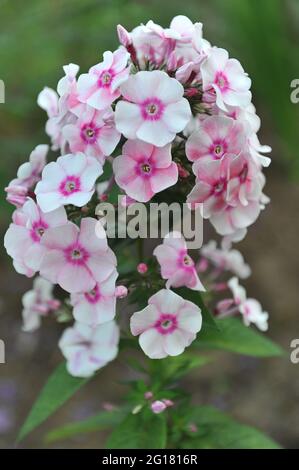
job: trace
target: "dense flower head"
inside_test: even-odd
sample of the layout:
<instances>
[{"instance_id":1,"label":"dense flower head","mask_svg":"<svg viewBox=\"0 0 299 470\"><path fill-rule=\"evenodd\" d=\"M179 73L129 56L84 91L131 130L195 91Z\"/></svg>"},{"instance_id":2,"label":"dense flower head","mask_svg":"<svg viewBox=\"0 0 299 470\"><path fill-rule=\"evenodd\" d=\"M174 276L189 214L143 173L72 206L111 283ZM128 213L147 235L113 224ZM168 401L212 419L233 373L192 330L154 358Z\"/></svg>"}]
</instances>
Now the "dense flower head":
<instances>
[{"instance_id":1,"label":"dense flower head","mask_svg":"<svg viewBox=\"0 0 299 470\"><path fill-rule=\"evenodd\" d=\"M165 29L151 20L128 31L121 25L116 26L120 45L115 51L104 51L102 61L82 72L77 64L67 63L55 89L45 87L38 96L37 103L48 114L45 130L50 139L52 153L47 164L48 145L38 145L6 188L7 198L16 208L3 243L18 273L31 277L39 272L32 289L23 296L23 318L25 331L34 331L40 324L41 318L58 309L60 302L53 297L54 285L64 290L61 308L51 318L74 320L73 326L65 330L59 344L61 350L67 361L67 369L74 376L87 377L116 357L118 351L119 329L115 321L117 299L127 297L130 304L132 294L148 291L152 294L146 307L131 316L130 324L132 336L139 336L140 346L146 355L154 359L181 354L195 339L202 326L201 308L169 289L181 288L218 294L229 288L233 294L218 301L215 311L219 318L241 313L246 326L253 323L262 330L266 330L268 317L257 300L247 297L236 276L227 282L227 271L240 278L245 278L251 273L240 252L232 248L232 244L242 240L269 200L263 192L265 183L264 168L270 164L270 146L260 144L258 133L262 124L251 101L251 81L238 60L229 56L227 51L211 44L203 37L203 24L178 14ZM222 238L221 248L212 240L191 258L184 236L174 228L152 252L156 260L146 259L140 245L138 251L140 259L129 260L134 250L130 243L123 251L118 239L113 241L119 261L109 245L104 227L106 222L105 211L95 211L99 201L115 205L116 195L121 197L120 206L123 212L137 203L168 202L186 203L191 210L200 207L203 219L207 219ZM174 403L162 398L150 403L153 413L161 412ZM117 267L123 258L128 265ZM142 299L139 309L145 305L147 299ZM198 292L192 294L192 298L201 297ZM119 227L123 228L124 222L118 219Z\"/></svg>"}]
</instances>

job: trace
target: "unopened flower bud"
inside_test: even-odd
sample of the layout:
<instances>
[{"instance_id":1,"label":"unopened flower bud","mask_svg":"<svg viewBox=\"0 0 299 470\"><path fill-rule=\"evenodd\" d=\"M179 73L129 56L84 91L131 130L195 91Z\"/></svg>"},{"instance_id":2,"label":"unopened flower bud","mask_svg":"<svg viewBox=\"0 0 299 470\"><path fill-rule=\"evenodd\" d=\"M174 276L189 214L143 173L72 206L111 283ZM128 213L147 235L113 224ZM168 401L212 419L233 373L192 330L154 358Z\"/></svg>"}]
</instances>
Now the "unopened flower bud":
<instances>
[{"instance_id":1,"label":"unopened flower bud","mask_svg":"<svg viewBox=\"0 0 299 470\"><path fill-rule=\"evenodd\" d=\"M121 44L126 47L126 48L132 44L132 41L130 33L121 25L119 23L117 26L117 30L118 38Z\"/></svg>"},{"instance_id":2,"label":"unopened flower bud","mask_svg":"<svg viewBox=\"0 0 299 470\"><path fill-rule=\"evenodd\" d=\"M178 163L177 165L178 169L179 177L182 178L186 178L190 175L189 171L185 169L182 165Z\"/></svg>"},{"instance_id":3,"label":"unopened flower bud","mask_svg":"<svg viewBox=\"0 0 299 470\"><path fill-rule=\"evenodd\" d=\"M139 263L137 267L137 270L139 274L144 274L148 271L148 267L147 264L143 263Z\"/></svg>"},{"instance_id":4,"label":"unopened flower bud","mask_svg":"<svg viewBox=\"0 0 299 470\"><path fill-rule=\"evenodd\" d=\"M150 391L148 391L144 393L144 398L148 400L149 400L153 398L153 393Z\"/></svg>"},{"instance_id":5,"label":"unopened flower bud","mask_svg":"<svg viewBox=\"0 0 299 470\"><path fill-rule=\"evenodd\" d=\"M174 406L174 402L172 400L166 399L161 400L163 401L163 403L167 406L165 407L170 407Z\"/></svg>"},{"instance_id":6,"label":"unopened flower bud","mask_svg":"<svg viewBox=\"0 0 299 470\"><path fill-rule=\"evenodd\" d=\"M128 294L128 288L123 285L119 285L121 286L117 286L115 292L116 298L121 298L119 299L125 298Z\"/></svg>"},{"instance_id":7,"label":"unopened flower bud","mask_svg":"<svg viewBox=\"0 0 299 470\"><path fill-rule=\"evenodd\" d=\"M164 412L167 407L163 401L157 400L151 404L151 409L153 413L158 414Z\"/></svg>"}]
</instances>

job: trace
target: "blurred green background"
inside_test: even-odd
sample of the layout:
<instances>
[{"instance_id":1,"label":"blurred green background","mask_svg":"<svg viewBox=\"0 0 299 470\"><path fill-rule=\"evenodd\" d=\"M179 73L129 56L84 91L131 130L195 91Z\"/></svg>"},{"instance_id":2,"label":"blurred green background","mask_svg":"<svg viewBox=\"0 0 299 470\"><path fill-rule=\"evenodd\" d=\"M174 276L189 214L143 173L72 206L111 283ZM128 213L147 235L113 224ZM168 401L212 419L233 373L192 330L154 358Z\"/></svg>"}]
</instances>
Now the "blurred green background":
<instances>
[{"instance_id":1,"label":"blurred green background","mask_svg":"<svg viewBox=\"0 0 299 470\"><path fill-rule=\"evenodd\" d=\"M251 294L259 299L271 316L270 335L288 349L291 338L299 337L298 316L298 285L299 273L297 255L298 231L299 179L299 105L290 103L291 80L299 77L299 0L140 0L0 0L0 77L6 84L6 104L0 104L0 183L1 189L14 177L18 166L26 160L33 147L49 140L44 133L45 113L36 106L38 92L46 85L55 88L58 80L62 75L62 66L70 62L78 63L83 73L92 65L100 61L102 51L117 48L116 24L121 23L129 30L140 23L151 19L166 27L174 15L183 14L204 24L204 35L211 43L228 49L232 57L238 58L252 79L253 101L262 120L261 142L273 146L273 163L267 171L268 183L265 191L273 201L255 226L250 229L247 238L240 246L253 270L253 276L247 285ZM223 407L232 408L237 417L260 427L286 446L299 447L299 381L299 366L291 365L288 359L260 362L241 360L223 354L218 366L214 366L198 381L198 377L192 377L186 385L194 391L195 401L213 400ZM24 417L37 391L57 360L56 344L58 333L53 325L34 335L20 333L20 296L30 286L30 282L14 273L10 261L1 249L0 266L0 336L8 343L8 363L0 368L0 447L11 446L16 429ZM16 402L7 405L8 415L1 408L3 384L9 384L16 389ZM2 191L0 229L2 234L6 229L12 209L6 202ZM97 391L99 401L106 397L117 399L118 389L111 386L104 392ZM25 446L33 447L42 445L38 432ZM88 441L68 445L97 446L96 441ZM66 407L68 419L79 411ZM56 424L66 417L61 414L56 418Z\"/></svg>"}]
</instances>

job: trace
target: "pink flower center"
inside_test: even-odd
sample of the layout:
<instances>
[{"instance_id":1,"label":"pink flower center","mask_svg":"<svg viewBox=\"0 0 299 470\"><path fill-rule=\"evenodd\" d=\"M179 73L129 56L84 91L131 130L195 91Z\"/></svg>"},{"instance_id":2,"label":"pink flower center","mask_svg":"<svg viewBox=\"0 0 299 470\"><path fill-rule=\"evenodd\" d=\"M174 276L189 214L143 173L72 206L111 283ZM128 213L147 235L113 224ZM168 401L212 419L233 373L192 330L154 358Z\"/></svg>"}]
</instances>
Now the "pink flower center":
<instances>
[{"instance_id":1,"label":"pink flower center","mask_svg":"<svg viewBox=\"0 0 299 470\"><path fill-rule=\"evenodd\" d=\"M81 246L79 244L75 244L70 246L64 251L66 260L70 263L76 265L84 265L88 259L89 255L87 251Z\"/></svg>"},{"instance_id":2,"label":"pink flower center","mask_svg":"<svg viewBox=\"0 0 299 470\"><path fill-rule=\"evenodd\" d=\"M89 303L93 304L97 303L101 296L100 293L98 286L96 285L92 290L84 294L86 299Z\"/></svg>"},{"instance_id":3,"label":"pink flower center","mask_svg":"<svg viewBox=\"0 0 299 470\"><path fill-rule=\"evenodd\" d=\"M98 81L98 84L100 88L106 88L110 86L114 75L112 71L110 70L106 70L101 73L101 74Z\"/></svg>"},{"instance_id":4,"label":"pink flower center","mask_svg":"<svg viewBox=\"0 0 299 470\"><path fill-rule=\"evenodd\" d=\"M92 144L96 142L98 136L99 130L95 125L95 124L91 122L92 123L85 124L82 126L80 134L81 138L84 142L88 144Z\"/></svg>"},{"instance_id":5,"label":"pink flower center","mask_svg":"<svg viewBox=\"0 0 299 470\"><path fill-rule=\"evenodd\" d=\"M69 176L63 180L60 185L59 189L63 196L68 196L79 191L80 191L80 186L81 186L79 177L71 176Z\"/></svg>"},{"instance_id":6,"label":"pink flower center","mask_svg":"<svg viewBox=\"0 0 299 470\"><path fill-rule=\"evenodd\" d=\"M229 83L225 74L221 71L217 72L214 82L219 88L222 92L226 91L229 87Z\"/></svg>"},{"instance_id":7,"label":"pink flower center","mask_svg":"<svg viewBox=\"0 0 299 470\"><path fill-rule=\"evenodd\" d=\"M141 112L143 119L147 120L154 121L161 119L165 107L161 100L157 98L150 98L141 103Z\"/></svg>"},{"instance_id":8,"label":"pink flower center","mask_svg":"<svg viewBox=\"0 0 299 470\"><path fill-rule=\"evenodd\" d=\"M140 165L140 169L142 174L145 176L149 175L150 174L152 169L150 165L148 163L144 163Z\"/></svg>"},{"instance_id":9,"label":"pink flower center","mask_svg":"<svg viewBox=\"0 0 299 470\"><path fill-rule=\"evenodd\" d=\"M193 266L194 264L193 260L192 259L189 255L186 254L183 258L183 262L184 266L189 267L189 266Z\"/></svg>"},{"instance_id":10,"label":"pink flower center","mask_svg":"<svg viewBox=\"0 0 299 470\"><path fill-rule=\"evenodd\" d=\"M219 159L220 158L226 153L227 149L227 145L225 141L221 140L217 141L214 141L209 150L210 154L215 158Z\"/></svg>"},{"instance_id":11,"label":"pink flower center","mask_svg":"<svg viewBox=\"0 0 299 470\"><path fill-rule=\"evenodd\" d=\"M48 226L43 220L39 220L32 225L32 228L30 232L31 237L33 241L39 243L41 238L45 232L45 231L48 227Z\"/></svg>"},{"instance_id":12,"label":"pink flower center","mask_svg":"<svg viewBox=\"0 0 299 470\"><path fill-rule=\"evenodd\" d=\"M155 325L154 325L158 332L163 335L169 334L173 332L177 329L177 320L175 315L171 314L161 314Z\"/></svg>"},{"instance_id":13,"label":"pink flower center","mask_svg":"<svg viewBox=\"0 0 299 470\"><path fill-rule=\"evenodd\" d=\"M143 178L148 178L153 175L154 170L154 166L145 156L144 158L140 157L139 161L136 166L135 169L137 175ZM143 160L140 164L140 159Z\"/></svg>"}]
</instances>

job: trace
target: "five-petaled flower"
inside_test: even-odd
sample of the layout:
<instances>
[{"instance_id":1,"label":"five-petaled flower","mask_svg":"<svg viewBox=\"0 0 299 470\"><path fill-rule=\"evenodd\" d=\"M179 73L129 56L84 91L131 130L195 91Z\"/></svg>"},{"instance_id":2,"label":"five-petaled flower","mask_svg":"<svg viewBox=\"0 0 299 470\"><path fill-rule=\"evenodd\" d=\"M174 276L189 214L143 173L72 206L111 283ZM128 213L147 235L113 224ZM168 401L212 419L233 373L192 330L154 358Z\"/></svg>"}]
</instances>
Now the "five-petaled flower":
<instances>
[{"instance_id":1,"label":"five-petaled flower","mask_svg":"<svg viewBox=\"0 0 299 470\"><path fill-rule=\"evenodd\" d=\"M184 89L182 85L175 79L168 76L165 72L156 70L157 71L142 71L132 76L125 82L120 87L124 99L118 102L116 106L115 115L116 127L127 139L139 139L161 148L175 139L176 134L184 129L191 118L191 110L188 101L183 97Z\"/></svg>"},{"instance_id":2,"label":"five-petaled flower","mask_svg":"<svg viewBox=\"0 0 299 470\"><path fill-rule=\"evenodd\" d=\"M193 303L184 299L172 291L167 289L163 289L149 298L147 307L140 311L134 313L131 318L131 331L134 336L139 335L139 343L145 354L153 359L158 359L163 358L169 355L174 356L181 354L196 338L196 334L200 331L202 323L201 311L199 307Z\"/></svg>"},{"instance_id":3,"label":"five-petaled flower","mask_svg":"<svg viewBox=\"0 0 299 470\"><path fill-rule=\"evenodd\" d=\"M156 247L153 253L156 256L161 268L161 275L163 279L167 279L166 288L174 287L180 287L185 286L194 290L205 291L205 289L198 277L194 262L188 253L187 246L184 238L180 232L172 232L166 235L162 244Z\"/></svg>"},{"instance_id":4,"label":"five-petaled flower","mask_svg":"<svg viewBox=\"0 0 299 470\"><path fill-rule=\"evenodd\" d=\"M56 162L49 163L44 169L42 175L42 180L37 184L35 192L38 204L44 212L49 212L63 205L72 204L76 206L81 207L89 202L95 190L95 181L101 175L103 171L102 167L95 158L88 157L82 153L69 154L59 157Z\"/></svg>"},{"instance_id":5,"label":"five-petaled flower","mask_svg":"<svg viewBox=\"0 0 299 470\"><path fill-rule=\"evenodd\" d=\"M124 189L129 197L141 202L147 202L157 193L175 184L178 179L178 169L176 163L172 162L171 147L169 144L163 147L157 147L139 140L128 140L122 148L122 155L116 158L113 163L113 168L117 184Z\"/></svg>"},{"instance_id":6,"label":"five-petaled flower","mask_svg":"<svg viewBox=\"0 0 299 470\"><path fill-rule=\"evenodd\" d=\"M41 262L40 272L42 276L55 284L59 284L62 288L71 293L84 293L90 291L95 288L96 284L105 281L112 273L115 269L116 265L116 259L114 254L107 244L107 239L103 236L99 238L96 234L96 227L97 223L96 219L88 217L81 220L80 230L76 224L70 222L62 226L52 229L48 229L42 238L41 245L47 249Z\"/></svg>"}]
</instances>

